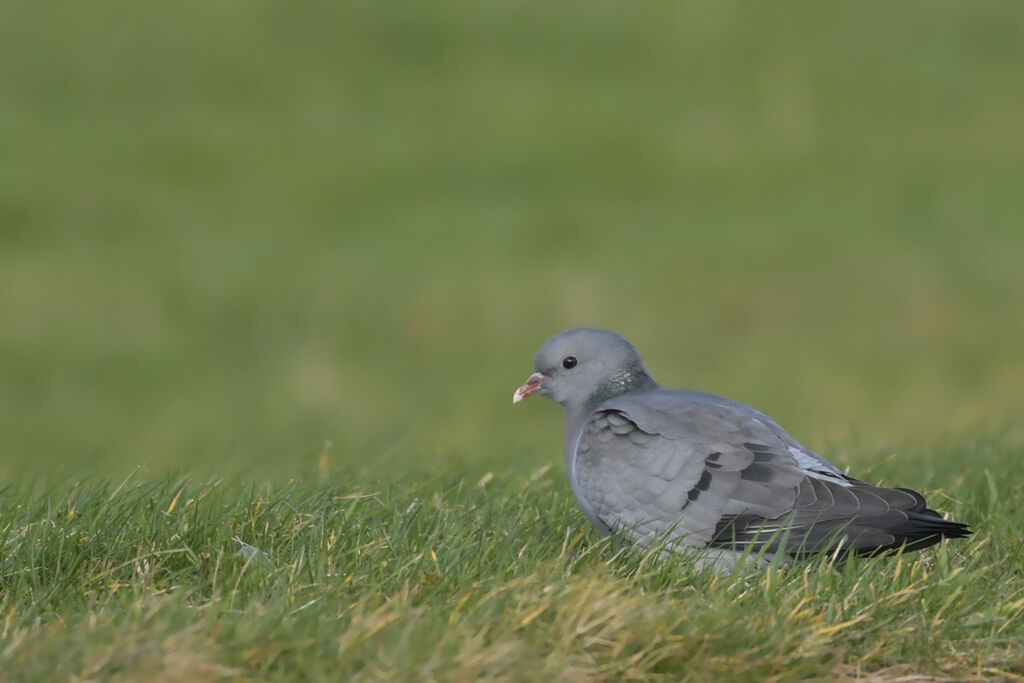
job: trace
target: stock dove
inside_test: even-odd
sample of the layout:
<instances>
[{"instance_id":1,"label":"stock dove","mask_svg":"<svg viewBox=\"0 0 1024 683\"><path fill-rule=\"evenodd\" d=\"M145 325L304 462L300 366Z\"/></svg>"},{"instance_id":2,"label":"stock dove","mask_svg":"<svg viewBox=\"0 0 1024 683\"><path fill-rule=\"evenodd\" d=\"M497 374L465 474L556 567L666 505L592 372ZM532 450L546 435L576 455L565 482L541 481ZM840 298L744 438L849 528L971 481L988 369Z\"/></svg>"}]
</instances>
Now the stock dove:
<instances>
[{"instance_id":1,"label":"stock dove","mask_svg":"<svg viewBox=\"0 0 1024 683\"><path fill-rule=\"evenodd\" d=\"M606 330L579 328L553 336L539 349L534 360L536 372L514 393L514 404L535 393L557 400L565 411L564 449L571 489L586 518L603 534L624 532L629 542L644 545L663 537L669 550L692 553L698 566L729 574L738 563L764 566L778 553L790 558L823 553L870 556L900 549L917 550L937 543L944 537L964 537L970 533L967 525L945 519L929 508L921 494L908 489L876 487L851 477L795 440L772 419L747 405L706 393L662 388L646 371L636 349L621 336Z\"/></svg>"}]
</instances>

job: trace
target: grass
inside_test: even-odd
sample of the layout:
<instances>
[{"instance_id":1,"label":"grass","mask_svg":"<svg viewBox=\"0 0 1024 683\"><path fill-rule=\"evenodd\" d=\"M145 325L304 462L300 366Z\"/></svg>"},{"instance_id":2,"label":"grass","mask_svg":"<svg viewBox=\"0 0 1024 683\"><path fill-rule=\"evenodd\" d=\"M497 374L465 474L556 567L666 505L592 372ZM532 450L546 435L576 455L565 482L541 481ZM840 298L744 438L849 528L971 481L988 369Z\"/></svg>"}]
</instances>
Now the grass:
<instances>
[{"instance_id":1,"label":"grass","mask_svg":"<svg viewBox=\"0 0 1024 683\"><path fill-rule=\"evenodd\" d=\"M956 453L971 447L977 478L942 472L923 479L932 501L979 530L970 540L907 556L852 561L840 572L817 560L749 578L723 578L696 573L688 566L622 550L587 527L557 469L495 472L473 482L452 474L426 480L346 484L346 473L327 469L319 478L260 484L168 478L159 481L83 482L28 493L8 488L1 502L3 567L0 579L4 672L8 680L56 679L155 680L242 678L261 680L539 680L710 680L757 680L904 675L1019 678L1024 676L1024 558L1019 527L1021 452L992 439L979 449L975 442L944 446ZM895 481L922 479L920 452L888 460L878 474ZM956 488L956 501L936 487Z\"/></svg>"},{"instance_id":2,"label":"grass","mask_svg":"<svg viewBox=\"0 0 1024 683\"><path fill-rule=\"evenodd\" d=\"M217 1L0 4L0 486L0 668L8 679L420 678L593 679L954 676L1021 677L1020 470L1024 376L1023 164L1024 68L1017 3L940 0L929 7L704 2L626 9L616 2L424 3ZM616 329L636 344L661 384L709 391L758 406L805 443L863 478L925 489L936 506L979 530L971 540L899 560L856 563L841 574L814 564L748 581L717 580L622 553L587 529L563 480L559 410L540 400L509 406L536 349L549 335L580 324Z\"/></svg>"},{"instance_id":3,"label":"grass","mask_svg":"<svg viewBox=\"0 0 1024 683\"><path fill-rule=\"evenodd\" d=\"M551 334L580 324L615 328L637 344L661 383L711 391L756 405L814 446L867 434L869 450L953 428L1016 425L1024 381L1022 296L1022 95L1012 84L1024 71L1013 2L967 7L952 1L925 16L909 5L874 13L796 3L790 12L717 3L625 13L612 3L581 3L554 14L541 2L522 10L458 2L439 7L317 2L287 9L259 0L127 7L105 2L62 7L61 32L41 6L16 2L0 9L0 148L0 430L8 440L0 470L14 477L43 468L122 477L139 465L220 475L224 463L286 477L297 453L315 459L326 438L353 459L402 438L395 462L406 468L438 453L491 463L512 451L539 453L559 426L556 412L534 408L512 418L507 395L529 374L532 352Z\"/></svg>"}]
</instances>

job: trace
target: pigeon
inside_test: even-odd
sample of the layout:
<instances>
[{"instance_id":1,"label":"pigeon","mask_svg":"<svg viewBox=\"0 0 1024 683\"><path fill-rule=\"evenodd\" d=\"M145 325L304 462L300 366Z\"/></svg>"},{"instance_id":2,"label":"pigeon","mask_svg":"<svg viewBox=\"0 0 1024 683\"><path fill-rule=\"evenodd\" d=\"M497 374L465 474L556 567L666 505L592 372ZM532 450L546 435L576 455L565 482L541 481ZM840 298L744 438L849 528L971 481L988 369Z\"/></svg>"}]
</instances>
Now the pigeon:
<instances>
[{"instance_id":1,"label":"pigeon","mask_svg":"<svg viewBox=\"0 0 1024 683\"><path fill-rule=\"evenodd\" d=\"M968 525L946 519L929 507L921 494L909 489L874 486L849 476L832 463L800 444L772 419L750 406L711 394L688 390L662 388L648 373L635 347L613 331L580 327L557 335L543 344L534 358L535 373L514 393L513 404L536 393L557 401L564 409L564 450L571 489L587 520L603 534L621 533L629 544L645 546L664 538L663 553L690 553L697 567L728 574L742 566L765 567L778 555L781 562L825 553L840 564L851 555L868 556L923 549L944 539L969 536Z\"/></svg>"}]
</instances>

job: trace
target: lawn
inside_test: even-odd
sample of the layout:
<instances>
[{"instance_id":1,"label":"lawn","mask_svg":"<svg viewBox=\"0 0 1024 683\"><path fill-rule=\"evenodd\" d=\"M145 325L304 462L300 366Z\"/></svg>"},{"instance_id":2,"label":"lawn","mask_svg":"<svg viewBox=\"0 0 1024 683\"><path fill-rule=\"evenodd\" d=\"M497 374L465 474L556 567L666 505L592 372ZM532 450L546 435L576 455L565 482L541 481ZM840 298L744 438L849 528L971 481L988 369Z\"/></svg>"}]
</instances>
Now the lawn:
<instances>
[{"instance_id":1,"label":"lawn","mask_svg":"<svg viewBox=\"0 0 1024 683\"><path fill-rule=\"evenodd\" d=\"M1019 529L1024 453L998 440L970 439L888 460L871 474L897 481L918 480L941 506L980 529L969 542L950 543L928 553L850 562L840 571L819 560L749 578L708 576L680 562L656 563L654 554L627 553L586 527L566 490L563 473L547 466L531 471L506 465L503 474L468 480L459 472L442 472L425 480L342 484L338 473L255 484L236 481L169 479L64 485L33 494L8 489L2 501L4 675L23 679L214 680L223 677L282 680L547 680L634 679L753 680L833 677L933 675L1018 678L1024 674L1024 558ZM929 471L926 461L940 456L952 461L972 450L976 476ZM958 500L935 488L941 482Z\"/></svg>"},{"instance_id":2,"label":"lawn","mask_svg":"<svg viewBox=\"0 0 1024 683\"><path fill-rule=\"evenodd\" d=\"M575 680L1024 677L1024 586L1021 533L1024 384L1024 62L1016 3L864 6L712 2L642 8L610 3L272 3L261 0L159 4L9 3L0 7L0 665L6 680L427 679ZM511 393L532 371L532 354L549 335L580 324L615 329L635 343L661 384L710 391L758 406L805 443L865 480L921 489L936 508L973 525L975 536L914 555L852 563L840 572L813 562L746 581L714 578L624 552L589 528L571 498L562 462L560 409L540 398L512 408Z\"/></svg>"}]
</instances>

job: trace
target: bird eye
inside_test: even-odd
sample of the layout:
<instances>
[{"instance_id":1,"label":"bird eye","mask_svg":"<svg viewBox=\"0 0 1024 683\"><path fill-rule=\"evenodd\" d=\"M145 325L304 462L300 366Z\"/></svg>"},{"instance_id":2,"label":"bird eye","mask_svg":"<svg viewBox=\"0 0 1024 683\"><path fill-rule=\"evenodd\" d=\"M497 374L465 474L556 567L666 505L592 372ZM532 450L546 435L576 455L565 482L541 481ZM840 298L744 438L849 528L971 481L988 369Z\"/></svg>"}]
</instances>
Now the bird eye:
<instances>
[{"instance_id":1,"label":"bird eye","mask_svg":"<svg viewBox=\"0 0 1024 683\"><path fill-rule=\"evenodd\" d=\"M577 359L573 356L568 356L563 360L562 364L564 368L569 369L574 368L577 364Z\"/></svg>"}]
</instances>

